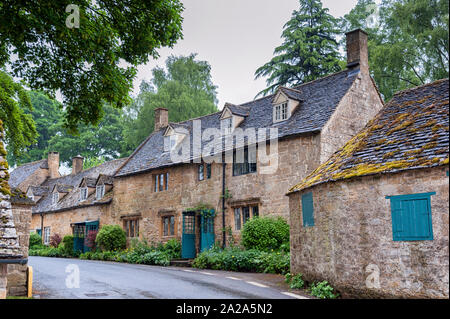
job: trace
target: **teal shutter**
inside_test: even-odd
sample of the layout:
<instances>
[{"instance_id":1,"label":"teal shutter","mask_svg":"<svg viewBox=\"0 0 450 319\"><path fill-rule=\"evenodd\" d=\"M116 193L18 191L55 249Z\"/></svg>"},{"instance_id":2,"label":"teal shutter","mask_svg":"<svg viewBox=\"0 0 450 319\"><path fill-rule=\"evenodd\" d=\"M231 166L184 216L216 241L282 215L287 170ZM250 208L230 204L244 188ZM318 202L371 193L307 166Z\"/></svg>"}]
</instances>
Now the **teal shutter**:
<instances>
[{"instance_id":1,"label":"teal shutter","mask_svg":"<svg viewBox=\"0 0 450 319\"><path fill-rule=\"evenodd\" d=\"M431 200L430 196L436 193L425 193L423 194L414 194L394 196L389 196L391 204L392 228L394 241L433 240L431 207Z\"/></svg>"},{"instance_id":2,"label":"teal shutter","mask_svg":"<svg viewBox=\"0 0 450 319\"><path fill-rule=\"evenodd\" d=\"M313 200L313 196L312 192L310 192L302 195L302 206L303 226L306 227L310 227L314 226L314 217Z\"/></svg>"}]
</instances>

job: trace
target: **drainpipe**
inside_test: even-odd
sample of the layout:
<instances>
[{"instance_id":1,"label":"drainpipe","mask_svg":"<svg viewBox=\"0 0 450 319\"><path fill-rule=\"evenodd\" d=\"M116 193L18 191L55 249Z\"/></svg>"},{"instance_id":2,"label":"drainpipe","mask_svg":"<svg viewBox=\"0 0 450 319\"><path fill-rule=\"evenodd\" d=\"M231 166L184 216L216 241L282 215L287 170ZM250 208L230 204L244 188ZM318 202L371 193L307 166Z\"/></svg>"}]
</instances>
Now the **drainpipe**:
<instances>
[{"instance_id":1,"label":"drainpipe","mask_svg":"<svg viewBox=\"0 0 450 319\"><path fill-rule=\"evenodd\" d=\"M222 231L223 239L222 248L225 249L226 245L226 231L225 226L226 228L225 221L225 203L226 197L225 199L226 190L226 186L225 188L226 182L225 184L226 174L226 165L225 158L223 158L222 167L222 211L222 215L223 233Z\"/></svg>"},{"instance_id":2,"label":"drainpipe","mask_svg":"<svg viewBox=\"0 0 450 319\"><path fill-rule=\"evenodd\" d=\"M44 221L44 217L43 213L40 213L41 219L41 237L42 243L43 245L44 231L43 227Z\"/></svg>"}]
</instances>

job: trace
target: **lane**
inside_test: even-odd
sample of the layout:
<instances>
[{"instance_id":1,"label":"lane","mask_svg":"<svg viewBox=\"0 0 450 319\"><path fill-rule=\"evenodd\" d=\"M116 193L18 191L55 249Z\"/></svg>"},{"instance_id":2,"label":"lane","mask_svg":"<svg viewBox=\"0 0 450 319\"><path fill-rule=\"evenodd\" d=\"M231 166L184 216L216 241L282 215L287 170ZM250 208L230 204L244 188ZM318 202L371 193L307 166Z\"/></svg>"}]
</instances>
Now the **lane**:
<instances>
[{"instance_id":1,"label":"lane","mask_svg":"<svg viewBox=\"0 0 450 319\"><path fill-rule=\"evenodd\" d=\"M127 264L110 262L29 256L29 264L34 268L34 292L42 298L129 298L138 299L142 298L175 299L247 299L251 298L262 299L290 299L299 297L291 294L286 294L282 288L265 281L263 274L232 273L223 271L187 269L183 268ZM79 269L79 288L73 287L76 283L77 273Z\"/></svg>"}]
</instances>

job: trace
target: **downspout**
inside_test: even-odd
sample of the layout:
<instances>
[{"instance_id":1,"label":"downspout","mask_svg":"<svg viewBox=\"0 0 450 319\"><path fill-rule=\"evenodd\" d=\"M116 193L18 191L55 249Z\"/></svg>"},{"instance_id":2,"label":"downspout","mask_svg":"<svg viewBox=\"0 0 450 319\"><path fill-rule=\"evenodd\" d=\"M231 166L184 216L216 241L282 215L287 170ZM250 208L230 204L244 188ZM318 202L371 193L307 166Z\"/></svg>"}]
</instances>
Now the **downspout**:
<instances>
[{"instance_id":1,"label":"downspout","mask_svg":"<svg viewBox=\"0 0 450 319\"><path fill-rule=\"evenodd\" d=\"M225 199L226 190L226 186L225 188L226 182L225 184L226 174L226 165L225 158L223 158L222 167L222 221L223 227L222 234L223 239L222 248L225 249L226 245L226 235L225 212L225 203L226 197Z\"/></svg>"},{"instance_id":2,"label":"downspout","mask_svg":"<svg viewBox=\"0 0 450 319\"><path fill-rule=\"evenodd\" d=\"M43 245L44 233L43 225L44 223L44 217L43 213L40 213L41 219L41 237L42 243Z\"/></svg>"}]
</instances>

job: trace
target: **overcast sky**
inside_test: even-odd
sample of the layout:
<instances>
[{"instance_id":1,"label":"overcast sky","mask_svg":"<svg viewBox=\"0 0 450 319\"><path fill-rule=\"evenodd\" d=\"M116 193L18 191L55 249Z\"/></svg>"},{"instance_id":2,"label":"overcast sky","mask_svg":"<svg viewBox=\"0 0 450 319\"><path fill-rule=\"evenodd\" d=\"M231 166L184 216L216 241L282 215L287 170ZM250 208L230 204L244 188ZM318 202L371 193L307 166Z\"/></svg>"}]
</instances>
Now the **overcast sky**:
<instances>
[{"instance_id":1,"label":"overcast sky","mask_svg":"<svg viewBox=\"0 0 450 319\"><path fill-rule=\"evenodd\" d=\"M139 93L139 85L143 79L150 80L152 76L150 71L156 66L164 66L166 58L171 55L188 55L192 53L198 53L197 59L210 62L213 82L218 86L218 106L221 110L225 102L240 104L252 100L258 92L265 88L265 79L254 80L255 70L270 60L273 56L274 49L282 43L281 35L284 24L289 20L293 11L299 8L299 0L183 0L185 8L184 13L183 31L184 39L178 41L174 48L165 48L160 50L160 58L138 68L138 73L134 83L134 94ZM322 0L323 4L333 16L339 17L349 12L356 4L358 0Z\"/></svg>"}]
</instances>

